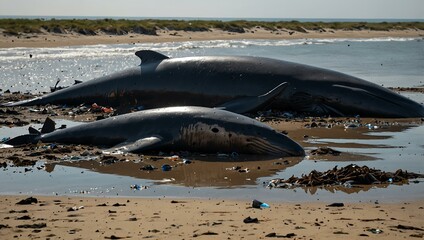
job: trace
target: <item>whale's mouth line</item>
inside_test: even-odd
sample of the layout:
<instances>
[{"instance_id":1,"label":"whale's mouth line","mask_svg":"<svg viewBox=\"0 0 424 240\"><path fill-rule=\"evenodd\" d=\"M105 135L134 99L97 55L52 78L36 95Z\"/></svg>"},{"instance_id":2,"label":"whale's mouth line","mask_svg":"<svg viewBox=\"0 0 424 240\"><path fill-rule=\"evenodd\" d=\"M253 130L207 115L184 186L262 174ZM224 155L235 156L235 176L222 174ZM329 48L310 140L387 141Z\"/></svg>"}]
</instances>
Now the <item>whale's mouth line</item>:
<instances>
[{"instance_id":1,"label":"whale's mouth line","mask_svg":"<svg viewBox=\"0 0 424 240\"><path fill-rule=\"evenodd\" d=\"M290 150L271 143L267 141L262 139L254 138L255 139L250 139L248 144L249 148L253 150L256 153L261 154L278 155L291 156L295 156L299 154L297 153L296 155L295 151L290 151Z\"/></svg>"}]
</instances>

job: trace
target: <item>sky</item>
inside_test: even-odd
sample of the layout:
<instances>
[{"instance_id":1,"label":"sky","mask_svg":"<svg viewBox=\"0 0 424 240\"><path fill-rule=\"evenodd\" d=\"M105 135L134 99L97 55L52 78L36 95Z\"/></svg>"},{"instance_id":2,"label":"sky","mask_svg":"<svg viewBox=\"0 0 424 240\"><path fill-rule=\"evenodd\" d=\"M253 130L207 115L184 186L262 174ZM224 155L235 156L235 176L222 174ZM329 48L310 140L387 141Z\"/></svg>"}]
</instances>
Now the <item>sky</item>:
<instances>
[{"instance_id":1,"label":"sky","mask_svg":"<svg viewBox=\"0 0 424 240\"><path fill-rule=\"evenodd\" d=\"M380 19L424 19L424 0L0 0L0 15L15 16L92 16L119 17L172 17L227 18L319 18Z\"/></svg>"}]
</instances>

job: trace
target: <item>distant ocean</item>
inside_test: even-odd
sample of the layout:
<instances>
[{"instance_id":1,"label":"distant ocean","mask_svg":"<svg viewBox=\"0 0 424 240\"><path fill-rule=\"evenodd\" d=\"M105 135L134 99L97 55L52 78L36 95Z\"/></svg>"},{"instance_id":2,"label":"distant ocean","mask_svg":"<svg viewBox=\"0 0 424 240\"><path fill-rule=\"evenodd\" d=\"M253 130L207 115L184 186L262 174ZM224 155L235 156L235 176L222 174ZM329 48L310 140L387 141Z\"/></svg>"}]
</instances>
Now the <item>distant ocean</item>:
<instances>
[{"instance_id":1,"label":"distant ocean","mask_svg":"<svg viewBox=\"0 0 424 240\"><path fill-rule=\"evenodd\" d=\"M43 19L47 20L52 19L88 19L92 20L101 19L117 19L140 20L150 19L169 20L183 20L188 21L201 20L212 21L210 20L227 21L241 20L254 21L272 22L285 21L313 22L424 22L424 19L367 19L357 18L353 19L349 18L207 18L201 17L197 18L193 17L139 17L117 16L53 16L28 16L6 15L0 15L0 19L3 18L11 18L15 19L19 18L36 19Z\"/></svg>"}]
</instances>

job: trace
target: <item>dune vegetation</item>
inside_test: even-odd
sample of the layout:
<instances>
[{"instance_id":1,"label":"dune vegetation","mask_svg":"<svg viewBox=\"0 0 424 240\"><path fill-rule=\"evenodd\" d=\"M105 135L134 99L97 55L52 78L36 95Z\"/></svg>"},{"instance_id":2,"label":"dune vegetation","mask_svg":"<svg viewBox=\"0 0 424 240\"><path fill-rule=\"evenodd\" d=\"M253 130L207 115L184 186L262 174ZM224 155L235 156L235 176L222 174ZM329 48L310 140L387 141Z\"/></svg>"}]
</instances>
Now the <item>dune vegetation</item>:
<instances>
[{"instance_id":1,"label":"dune vegetation","mask_svg":"<svg viewBox=\"0 0 424 240\"><path fill-rule=\"evenodd\" d=\"M258 28L262 28L271 31L283 30L303 32L312 31L343 30L361 30L380 31L403 30L411 29L424 30L424 22L310 22L288 21L269 22L263 21L250 21L240 20L236 21L182 20L165 20L153 19L137 20L115 19L100 19L96 20L78 19L0 19L0 29L7 35L18 35L26 33L41 33L45 32L61 34L76 33L84 35L95 35L99 34L120 35L124 35L132 33L151 35L156 35L157 31L164 30L174 31L201 32L211 31L213 29L217 29L229 32L243 33Z\"/></svg>"}]
</instances>

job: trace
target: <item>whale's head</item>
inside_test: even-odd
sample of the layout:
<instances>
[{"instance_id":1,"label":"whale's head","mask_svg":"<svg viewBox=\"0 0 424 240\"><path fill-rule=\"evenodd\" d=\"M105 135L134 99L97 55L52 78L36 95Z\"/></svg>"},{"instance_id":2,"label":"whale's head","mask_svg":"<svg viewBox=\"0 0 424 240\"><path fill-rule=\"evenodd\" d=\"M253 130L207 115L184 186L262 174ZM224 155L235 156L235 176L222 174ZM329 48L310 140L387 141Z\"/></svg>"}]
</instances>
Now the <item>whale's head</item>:
<instances>
[{"instance_id":1,"label":"whale's head","mask_svg":"<svg viewBox=\"0 0 424 240\"><path fill-rule=\"evenodd\" d=\"M277 132L273 130L273 131L266 132L263 134L244 136L243 142L244 141L246 146L250 152L257 154L263 154L284 157L301 156L305 156L305 152L303 148L297 143L285 135Z\"/></svg>"},{"instance_id":2,"label":"whale's head","mask_svg":"<svg viewBox=\"0 0 424 240\"><path fill-rule=\"evenodd\" d=\"M332 87L335 94L337 96L332 104L337 105L343 115L358 115L366 117L387 117L394 118L417 117L424 117L424 106L390 90L376 85L369 85L364 87L348 86L334 84ZM338 102L337 99L343 99L343 102Z\"/></svg>"},{"instance_id":3,"label":"whale's head","mask_svg":"<svg viewBox=\"0 0 424 240\"><path fill-rule=\"evenodd\" d=\"M264 124L233 124L230 122L216 122L212 123L198 122L187 127L181 129L181 138L185 145L192 151L229 153L233 152L250 154L269 155L281 157L296 156L304 156L306 151L297 143L285 135L274 130Z\"/></svg>"},{"instance_id":4,"label":"whale's head","mask_svg":"<svg viewBox=\"0 0 424 240\"><path fill-rule=\"evenodd\" d=\"M290 100L291 108L299 112L308 112L315 115L340 116L354 116L358 115L364 117L404 118L413 117L424 117L424 106L416 102L390 90L368 82L345 83L335 81L329 84L318 86L314 85L311 89L302 92L298 91L292 95Z\"/></svg>"}]
</instances>

